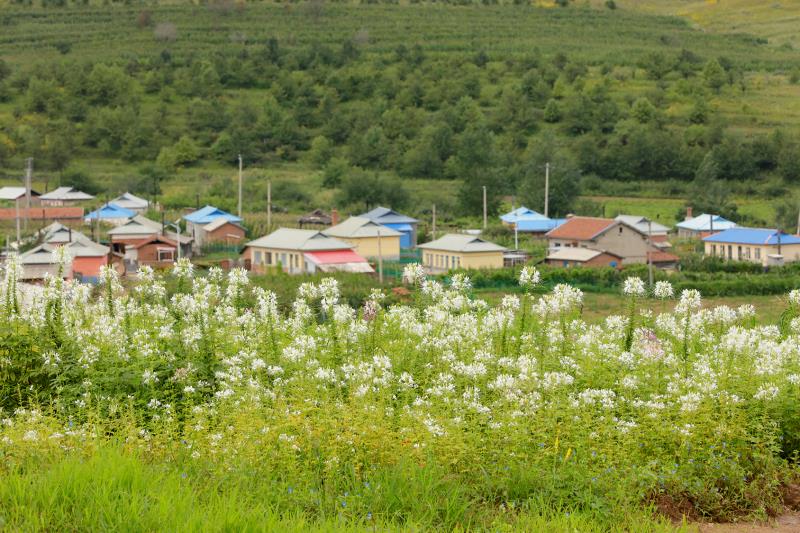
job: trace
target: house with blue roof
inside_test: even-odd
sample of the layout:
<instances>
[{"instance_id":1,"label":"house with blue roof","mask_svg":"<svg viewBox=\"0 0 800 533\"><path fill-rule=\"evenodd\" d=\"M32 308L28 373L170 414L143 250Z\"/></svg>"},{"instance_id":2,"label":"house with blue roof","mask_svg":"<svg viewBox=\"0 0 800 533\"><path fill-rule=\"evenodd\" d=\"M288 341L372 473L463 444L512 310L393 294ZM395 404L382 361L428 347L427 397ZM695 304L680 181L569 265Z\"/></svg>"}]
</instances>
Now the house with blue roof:
<instances>
[{"instance_id":1,"label":"house with blue roof","mask_svg":"<svg viewBox=\"0 0 800 533\"><path fill-rule=\"evenodd\" d=\"M417 245L417 230L418 220L414 218L401 214L389 208L383 207L378 207L358 216L364 218L385 226L400 233L400 248L415 248Z\"/></svg>"},{"instance_id":2,"label":"house with blue roof","mask_svg":"<svg viewBox=\"0 0 800 533\"><path fill-rule=\"evenodd\" d=\"M712 233L737 227L737 224L718 215L704 213L696 217L691 216L691 211L687 211L687 216L685 220L676 224L678 231L678 237L685 238L702 238Z\"/></svg>"},{"instance_id":3,"label":"house with blue roof","mask_svg":"<svg viewBox=\"0 0 800 533\"><path fill-rule=\"evenodd\" d=\"M767 266L800 261L800 236L788 234L775 229L734 227L703 238L705 255L731 260L755 262Z\"/></svg>"},{"instance_id":4,"label":"house with blue roof","mask_svg":"<svg viewBox=\"0 0 800 533\"><path fill-rule=\"evenodd\" d=\"M547 232L558 227L566 221L566 219L552 219L524 206L515 209L510 212L500 216L501 221L506 225L516 228L518 232L544 235Z\"/></svg>"},{"instance_id":5,"label":"house with blue roof","mask_svg":"<svg viewBox=\"0 0 800 533\"><path fill-rule=\"evenodd\" d=\"M238 226L241 230L242 235L238 237L240 239L244 234L244 230L240 226L242 218L210 205L209 205L183 216L187 227L187 234L194 238L193 245L196 251L209 242L211 233L217 230L219 225L223 224L227 226Z\"/></svg>"},{"instance_id":6,"label":"house with blue roof","mask_svg":"<svg viewBox=\"0 0 800 533\"><path fill-rule=\"evenodd\" d=\"M87 224L97 220L110 223L116 225L120 225L124 224L138 214L134 211L110 202L87 214L84 220Z\"/></svg>"}]
</instances>

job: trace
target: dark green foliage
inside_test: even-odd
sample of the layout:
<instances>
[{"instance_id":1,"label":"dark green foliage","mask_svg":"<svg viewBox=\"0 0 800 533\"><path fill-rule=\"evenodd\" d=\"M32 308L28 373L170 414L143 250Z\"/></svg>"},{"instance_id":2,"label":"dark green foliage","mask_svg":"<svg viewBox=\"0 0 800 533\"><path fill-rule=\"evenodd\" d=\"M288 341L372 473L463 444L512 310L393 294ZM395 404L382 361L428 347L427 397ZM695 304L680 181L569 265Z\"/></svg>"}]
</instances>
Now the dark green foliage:
<instances>
[{"instance_id":1,"label":"dark green foliage","mask_svg":"<svg viewBox=\"0 0 800 533\"><path fill-rule=\"evenodd\" d=\"M394 208L401 209L407 205L410 199L407 191L400 180L376 173L354 168L349 174L343 177L340 186L340 191L337 198L341 205L352 206L366 211L379 205L390 205Z\"/></svg>"}]
</instances>

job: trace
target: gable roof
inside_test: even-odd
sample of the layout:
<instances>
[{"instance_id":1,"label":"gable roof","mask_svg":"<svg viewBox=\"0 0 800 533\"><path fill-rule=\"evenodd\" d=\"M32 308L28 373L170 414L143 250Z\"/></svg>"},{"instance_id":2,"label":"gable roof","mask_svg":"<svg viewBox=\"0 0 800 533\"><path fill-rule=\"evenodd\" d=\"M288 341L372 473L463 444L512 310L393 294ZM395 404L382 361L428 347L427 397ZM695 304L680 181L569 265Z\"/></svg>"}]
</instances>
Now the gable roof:
<instances>
[{"instance_id":1,"label":"gable roof","mask_svg":"<svg viewBox=\"0 0 800 533\"><path fill-rule=\"evenodd\" d=\"M679 228L692 231L710 231L712 226L711 222L713 219L713 229L716 231L720 231L732 228L737 227L737 224L718 215L708 214L704 213L696 217L682 221L675 225Z\"/></svg>"},{"instance_id":2,"label":"gable roof","mask_svg":"<svg viewBox=\"0 0 800 533\"><path fill-rule=\"evenodd\" d=\"M520 207L500 216L500 219L504 222L511 224L515 223L521 220L549 220L549 218L533 210L523 206Z\"/></svg>"},{"instance_id":3,"label":"gable roof","mask_svg":"<svg viewBox=\"0 0 800 533\"><path fill-rule=\"evenodd\" d=\"M649 232L653 234L660 234L667 233L670 228L666 226L651 220L646 217L638 215L625 215L621 214L616 216L614 220L624 223L636 229L645 234Z\"/></svg>"},{"instance_id":4,"label":"gable roof","mask_svg":"<svg viewBox=\"0 0 800 533\"><path fill-rule=\"evenodd\" d=\"M63 187L59 187L51 191L40 196L41 200L69 200L73 201L86 200L94 199L94 196L83 192L69 186L65 186Z\"/></svg>"},{"instance_id":5,"label":"gable roof","mask_svg":"<svg viewBox=\"0 0 800 533\"><path fill-rule=\"evenodd\" d=\"M85 237L81 239L75 240L66 245L69 253L74 257L100 257L108 255L110 248L101 244L92 241L88 238Z\"/></svg>"},{"instance_id":6,"label":"gable roof","mask_svg":"<svg viewBox=\"0 0 800 533\"><path fill-rule=\"evenodd\" d=\"M233 222L242 222L241 218L235 215L231 214L213 206L207 205L206 206L186 215L183 218L188 221L193 223L205 225L221 217Z\"/></svg>"},{"instance_id":7,"label":"gable roof","mask_svg":"<svg viewBox=\"0 0 800 533\"><path fill-rule=\"evenodd\" d=\"M779 240L781 245L800 244L800 236L786 234L775 229L751 228L743 228L737 227L724 230L720 232L704 238L703 241L708 242L735 243L739 244L760 245L777 245Z\"/></svg>"},{"instance_id":8,"label":"gable roof","mask_svg":"<svg viewBox=\"0 0 800 533\"><path fill-rule=\"evenodd\" d=\"M160 232L162 228L161 224L143 216L139 215L136 215L123 224L108 231L108 235L143 235L156 234Z\"/></svg>"},{"instance_id":9,"label":"gable roof","mask_svg":"<svg viewBox=\"0 0 800 533\"><path fill-rule=\"evenodd\" d=\"M177 249L177 243L171 239L165 237L161 235L155 235L133 246L136 250L137 249L150 244L160 242Z\"/></svg>"},{"instance_id":10,"label":"gable roof","mask_svg":"<svg viewBox=\"0 0 800 533\"><path fill-rule=\"evenodd\" d=\"M99 219L128 219L135 216L136 212L119 206L113 203L108 203L87 214L85 218L88 220Z\"/></svg>"},{"instance_id":11,"label":"gable roof","mask_svg":"<svg viewBox=\"0 0 800 533\"><path fill-rule=\"evenodd\" d=\"M548 238L584 240L590 240L619 223L613 219L575 216L567 219L563 224L550 231L546 234Z\"/></svg>"},{"instance_id":12,"label":"gable roof","mask_svg":"<svg viewBox=\"0 0 800 533\"><path fill-rule=\"evenodd\" d=\"M548 255L547 255L546 259L551 260L586 262L602 254L606 254L621 259L619 255L609 252L577 247L561 247Z\"/></svg>"},{"instance_id":13,"label":"gable roof","mask_svg":"<svg viewBox=\"0 0 800 533\"><path fill-rule=\"evenodd\" d=\"M16 200L26 196L26 188L18 186L5 186L0 189L0 200ZM31 190L31 197L37 197L41 195L38 192Z\"/></svg>"},{"instance_id":14,"label":"gable roof","mask_svg":"<svg viewBox=\"0 0 800 533\"><path fill-rule=\"evenodd\" d=\"M73 231L69 228L57 222L56 222L44 228L43 227L44 233L43 242L51 244L62 244L70 242L74 242L80 240L90 240L89 237L78 231Z\"/></svg>"},{"instance_id":15,"label":"gable roof","mask_svg":"<svg viewBox=\"0 0 800 533\"><path fill-rule=\"evenodd\" d=\"M381 237L390 237L401 236L400 232L369 219L362 217L351 217L339 224L323 231L324 235L346 238L354 238L377 237L379 230Z\"/></svg>"},{"instance_id":16,"label":"gable roof","mask_svg":"<svg viewBox=\"0 0 800 533\"><path fill-rule=\"evenodd\" d=\"M358 216L383 224L416 224L418 220L408 216L399 213L389 208L383 207L378 207Z\"/></svg>"},{"instance_id":17,"label":"gable roof","mask_svg":"<svg viewBox=\"0 0 800 533\"><path fill-rule=\"evenodd\" d=\"M129 192L125 192L110 202L113 203L121 207L129 209L147 209L149 206L149 201L143 198L141 198Z\"/></svg>"},{"instance_id":18,"label":"gable roof","mask_svg":"<svg viewBox=\"0 0 800 533\"><path fill-rule=\"evenodd\" d=\"M438 239L418 246L419 248L437 250L467 253L476 252L491 252L496 251L501 252L506 251L506 248L485 240L475 235L463 234L446 234Z\"/></svg>"},{"instance_id":19,"label":"gable roof","mask_svg":"<svg viewBox=\"0 0 800 533\"><path fill-rule=\"evenodd\" d=\"M541 219L533 218L529 219L521 216L514 224L519 232L545 233L562 225L568 219L551 219L542 217Z\"/></svg>"},{"instance_id":20,"label":"gable roof","mask_svg":"<svg viewBox=\"0 0 800 533\"><path fill-rule=\"evenodd\" d=\"M276 249L311 251L334 250L352 250L352 246L344 242L326 235L316 230L307 230L288 228L281 228L267 235L247 243L246 242L245 247L254 247Z\"/></svg>"},{"instance_id":21,"label":"gable roof","mask_svg":"<svg viewBox=\"0 0 800 533\"><path fill-rule=\"evenodd\" d=\"M224 225L229 223L241 229L243 229L241 225L234 221L229 220L224 217L219 217L204 226L203 225L203 230L208 232L213 231Z\"/></svg>"},{"instance_id":22,"label":"gable roof","mask_svg":"<svg viewBox=\"0 0 800 533\"><path fill-rule=\"evenodd\" d=\"M53 252L57 246L54 245L43 243L19 255L21 264L25 265L40 264L53 264L57 262Z\"/></svg>"}]
</instances>

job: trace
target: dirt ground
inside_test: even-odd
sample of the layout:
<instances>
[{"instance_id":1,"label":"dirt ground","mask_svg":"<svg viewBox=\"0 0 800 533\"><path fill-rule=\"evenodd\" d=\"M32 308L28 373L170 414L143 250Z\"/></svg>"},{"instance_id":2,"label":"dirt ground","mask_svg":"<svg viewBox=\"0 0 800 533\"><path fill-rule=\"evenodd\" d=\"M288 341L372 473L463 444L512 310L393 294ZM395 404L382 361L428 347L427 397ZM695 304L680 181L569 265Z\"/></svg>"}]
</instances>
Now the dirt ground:
<instances>
[{"instance_id":1,"label":"dirt ground","mask_svg":"<svg viewBox=\"0 0 800 533\"><path fill-rule=\"evenodd\" d=\"M800 533L800 512L790 512L779 517L767 523L732 523L698 524L698 531L701 533Z\"/></svg>"}]
</instances>

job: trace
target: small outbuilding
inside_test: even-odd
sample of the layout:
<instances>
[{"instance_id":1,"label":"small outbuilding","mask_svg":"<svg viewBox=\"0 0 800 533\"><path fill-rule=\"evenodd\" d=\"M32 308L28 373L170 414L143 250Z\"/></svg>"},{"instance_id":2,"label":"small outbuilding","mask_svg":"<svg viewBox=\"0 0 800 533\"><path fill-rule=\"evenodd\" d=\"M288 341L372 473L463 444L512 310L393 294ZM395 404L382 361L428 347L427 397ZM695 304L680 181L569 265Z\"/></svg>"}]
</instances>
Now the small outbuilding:
<instances>
[{"instance_id":1,"label":"small outbuilding","mask_svg":"<svg viewBox=\"0 0 800 533\"><path fill-rule=\"evenodd\" d=\"M59 187L51 191L41 195L39 198L42 206L53 207L72 206L81 202L92 200L94 196L69 186Z\"/></svg>"},{"instance_id":2,"label":"small outbuilding","mask_svg":"<svg viewBox=\"0 0 800 533\"><path fill-rule=\"evenodd\" d=\"M380 256L385 260L399 260L401 245L401 237L405 234L364 217L351 217L341 223L323 231L325 235L339 239L352 246L358 255L368 258L376 258Z\"/></svg>"},{"instance_id":3,"label":"small outbuilding","mask_svg":"<svg viewBox=\"0 0 800 533\"><path fill-rule=\"evenodd\" d=\"M417 244L417 232L418 220L414 218L401 214L389 208L383 207L377 207L359 216L367 219L392 229L401 233L400 240L400 248L415 248Z\"/></svg>"},{"instance_id":4,"label":"small outbuilding","mask_svg":"<svg viewBox=\"0 0 800 533\"><path fill-rule=\"evenodd\" d=\"M210 236L206 227L213 222L220 220L220 219L238 224L242 224L242 219L237 216L210 205L206 206L190 213L183 217L187 225L187 232L193 239L193 246L198 249L210 242L213 242L214 235ZM210 226L215 229L219 229L219 226Z\"/></svg>"},{"instance_id":5,"label":"small outbuilding","mask_svg":"<svg viewBox=\"0 0 800 533\"><path fill-rule=\"evenodd\" d=\"M120 207L134 211L139 214L145 213L149 208L150 203L147 199L141 198L129 192L125 192L109 202Z\"/></svg>"},{"instance_id":6,"label":"small outbuilding","mask_svg":"<svg viewBox=\"0 0 800 533\"><path fill-rule=\"evenodd\" d=\"M108 203L87 214L84 220L86 223L90 223L96 220L109 223L116 226L124 224L132 218L137 215L137 212L132 210L121 207L113 203Z\"/></svg>"},{"instance_id":7,"label":"small outbuilding","mask_svg":"<svg viewBox=\"0 0 800 533\"><path fill-rule=\"evenodd\" d=\"M676 224L678 231L678 237L700 239L714 233L730 229L737 227L737 224L718 215L705 213L695 217L691 216L691 211L689 211L685 220Z\"/></svg>"},{"instance_id":8,"label":"small outbuilding","mask_svg":"<svg viewBox=\"0 0 800 533\"><path fill-rule=\"evenodd\" d=\"M422 251L422 265L429 271L433 273L445 272L452 269L462 268L469 269L487 269L504 268L504 255L506 248L485 240L478 236L467 234L446 234L440 238L418 246Z\"/></svg>"},{"instance_id":9,"label":"small outbuilding","mask_svg":"<svg viewBox=\"0 0 800 533\"><path fill-rule=\"evenodd\" d=\"M622 258L615 254L603 251L584 248L563 247L551 252L546 258L546 264L554 266L565 267L583 266L584 267L605 267L620 268L622 263Z\"/></svg>"}]
</instances>

